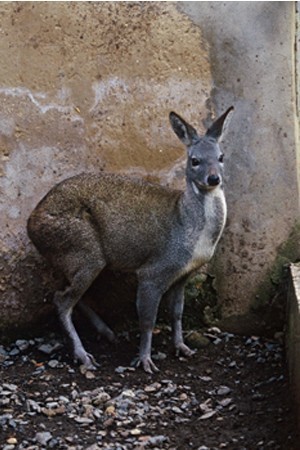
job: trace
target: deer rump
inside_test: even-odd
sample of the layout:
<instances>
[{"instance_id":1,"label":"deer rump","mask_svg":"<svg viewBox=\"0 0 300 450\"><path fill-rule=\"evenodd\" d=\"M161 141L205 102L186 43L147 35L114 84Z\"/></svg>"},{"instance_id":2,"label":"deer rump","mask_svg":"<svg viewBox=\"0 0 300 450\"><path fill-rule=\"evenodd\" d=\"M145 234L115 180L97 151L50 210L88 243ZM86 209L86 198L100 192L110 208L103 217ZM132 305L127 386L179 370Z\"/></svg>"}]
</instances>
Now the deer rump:
<instances>
[{"instance_id":1,"label":"deer rump","mask_svg":"<svg viewBox=\"0 0 300 450\"><path fill-rule=\"evenodd\" d=\"M95 243L100 241L103 254L108 268L128 271L135 270L156 254L164 252L171 233L175 226L174 220L178 215L180 193L167 188L140 180L112 174L81 174L63 181L57 185L45 196L32 214L28 222L28 233L32 241L42 254L57 268L64 270L66 265L61 263L61 256L70 252L82 256L84 264L84 257L90 258ZM130 198L130 207L127 206L128 198ZM180 221L176 228L180 231ZM88 249L89 253L85 254Z\"/></svg>"}]
</instances>

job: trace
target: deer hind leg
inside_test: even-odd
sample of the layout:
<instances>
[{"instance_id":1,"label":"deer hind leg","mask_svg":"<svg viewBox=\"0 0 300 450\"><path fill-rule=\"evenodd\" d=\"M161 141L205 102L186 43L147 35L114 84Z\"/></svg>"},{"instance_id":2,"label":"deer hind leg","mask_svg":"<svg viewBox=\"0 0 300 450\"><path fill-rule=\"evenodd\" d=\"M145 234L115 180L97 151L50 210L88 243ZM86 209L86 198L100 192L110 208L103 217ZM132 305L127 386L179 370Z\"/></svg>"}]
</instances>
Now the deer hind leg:
<instances>
[{"instance_id":1,"label":"deer hind leg","mask_svg":"<svg viewBox=\"0 0 300 450\"><path fill-rule=\"evenodd\" d=\"M83 256L81 252L77 262L73 253L72 258L72 268L73 275L68 277L70 284L64 291L57 291L54 296L54 302L57 308L60 321L64 330L72 345L74 355L74 359L80 361L87 369L95 369L96 364L92 355L86 352L72 321L72 315L73 309L104 267L105 263L100 253L96 256L95 248L93 251L93 258L89 259L90 255ZM76 266L77 270L73 271Z\"/></svg>"},{"instance_id":2,"label":"deer hind leg","mask_svg":"<svg viewBox=\"0 0 300 450\"><path fill-rule=\"evenodd\" d=\"M116 341L116 337L114 333L105 323L88 305L81 301L78 304L78 306L90 321L95 328L98 333L103 336L110 342L114 342Z\"/></svg>"}]
</instances>

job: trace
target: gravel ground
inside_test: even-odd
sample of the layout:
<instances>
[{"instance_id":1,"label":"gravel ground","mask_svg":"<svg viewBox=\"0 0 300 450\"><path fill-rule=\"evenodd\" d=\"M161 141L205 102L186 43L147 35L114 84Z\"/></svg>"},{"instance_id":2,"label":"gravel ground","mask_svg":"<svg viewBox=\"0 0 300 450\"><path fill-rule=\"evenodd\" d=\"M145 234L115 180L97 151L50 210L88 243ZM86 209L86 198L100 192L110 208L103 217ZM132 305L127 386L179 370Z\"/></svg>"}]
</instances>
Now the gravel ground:
<instances>
[{"instance_id":1,"label":"gravel ground","mask_svg":"<svg viewBox=\"0 0 300 450\"><path fill-rule=\"evenodd\" d=\"M59 331L29 340L19 340L6 346L0 346L0 448L4 450L26 449L30 450L45 449L87 450L108 449L114 450L173 449L192 449L205 450L222 449L237 450L272 449L299 450L300 446L290 402L282 339L279 333L274 340L255 337L243 337L221 332L216 328L188 334L192 345L200 347L193 359L176 358L172 353L168 330L163 327L157 329L154 338L154 356L161 372L151 376L129 365L136 354L138 342L137 330L121 334L117 346L100 341L80 330L86 347L102 365L97 372L86 372L72 362Z\"/></svg>"}]
</instances>

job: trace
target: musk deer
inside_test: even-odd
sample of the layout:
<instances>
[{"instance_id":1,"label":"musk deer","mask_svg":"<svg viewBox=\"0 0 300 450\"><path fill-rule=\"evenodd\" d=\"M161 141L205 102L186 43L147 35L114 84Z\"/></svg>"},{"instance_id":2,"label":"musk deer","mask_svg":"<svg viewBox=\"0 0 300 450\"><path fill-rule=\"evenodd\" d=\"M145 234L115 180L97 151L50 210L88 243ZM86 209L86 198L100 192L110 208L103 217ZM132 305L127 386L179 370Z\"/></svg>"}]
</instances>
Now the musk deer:
<instances>
[{"instance_id":1,"label":"musk deer","mask_svg":"<svg viewBox=\"0 0 300 450\"><path fill-rule=\"evenodd\" d=\"M230 108L216 120L203 136L199 136L195 129L174 112L170 112L170 122L175 133L187 148L186 187L184 192L114 174L81 174L65 180L54 187L41 201L33 211L28 221L28 233L39 252L64 274L67 284L65 290L55 292L54 299L62 325L71 341L75 358L92 370L96 364L93 356L86 352L72 322L72 310L78 302L98 331L113 342L114 334L106 324L86 305L81 302L82 297L104 267L122 271L135 271L138 280L137 297L137 307L141 335L138 362L148 374L158 370L151 358L152 331L155 324L159 304L163 295L170 303L173 339L176 352L188 356L194 353L183 341L182 326L182 317L184 302L184 285L190 274L211 259L224 227L226 218L226 206L223 188L223 156L218 143L223 132L225 120L234 107Z\"/></svg>"}]
</instances>

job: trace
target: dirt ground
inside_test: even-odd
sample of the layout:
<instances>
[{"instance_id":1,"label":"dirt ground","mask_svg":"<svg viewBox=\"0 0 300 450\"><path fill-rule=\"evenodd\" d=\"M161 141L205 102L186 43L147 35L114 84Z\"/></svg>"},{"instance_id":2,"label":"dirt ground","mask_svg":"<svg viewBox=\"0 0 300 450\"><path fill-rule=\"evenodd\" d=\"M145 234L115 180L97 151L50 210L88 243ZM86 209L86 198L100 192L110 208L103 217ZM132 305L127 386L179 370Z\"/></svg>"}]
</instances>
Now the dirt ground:
<instances>
[{"instance_id":1,"label":"dirt ground","mask_svg":"<svg viewBox=\"0 0 300 450\"><path fill-rule=\"evenodd\" d=\"M203 330L208 346L199 350L192 359L177 358L173 353L168 329L158 328L154 337L154 354L161 372L152 376L129 366L138 349L138 331L133 330L120 336L117 346L102 341L98 342L94 335L90 335L83 329L79 330L87 348L102 366L95 372L84 372L72 362L59 330L32 340L17 341L0 349L0 448L5 450L54 448L75 450L84 449L131 449L140 450L149 448L164 449L194 449L203 450L218 449L241 450L267 449L300 450L300 442L292 410L285 361L284 346L280 339L268 340L263 338L238 336L221 332L217 329Z\"/></svg>"}]
</instances>

